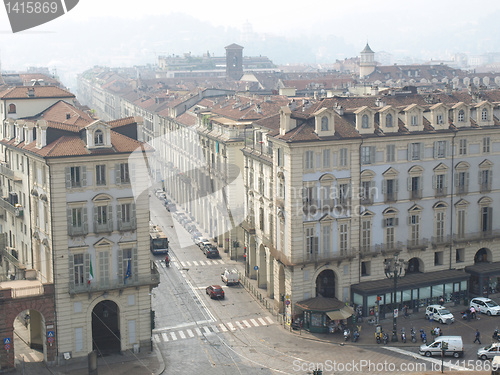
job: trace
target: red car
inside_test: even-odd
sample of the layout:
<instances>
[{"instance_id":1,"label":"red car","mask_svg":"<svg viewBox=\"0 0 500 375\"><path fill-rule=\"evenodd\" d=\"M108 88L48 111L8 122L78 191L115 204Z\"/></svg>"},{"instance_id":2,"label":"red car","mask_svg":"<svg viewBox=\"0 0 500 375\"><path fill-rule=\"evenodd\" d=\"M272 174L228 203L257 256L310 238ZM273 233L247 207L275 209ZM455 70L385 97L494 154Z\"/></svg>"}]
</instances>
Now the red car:
<instances>
[{"instance_id":1,"label":"red car","mask_svg":"<svg viewBox=\"0 0 500 375\"><path fill-rule=\"evenodd\" d=\"M221 286L219 285L211 285L206 288L206 293L212 298L219 298L224 299L224 292Z\"/></svg>"}]
</instances>

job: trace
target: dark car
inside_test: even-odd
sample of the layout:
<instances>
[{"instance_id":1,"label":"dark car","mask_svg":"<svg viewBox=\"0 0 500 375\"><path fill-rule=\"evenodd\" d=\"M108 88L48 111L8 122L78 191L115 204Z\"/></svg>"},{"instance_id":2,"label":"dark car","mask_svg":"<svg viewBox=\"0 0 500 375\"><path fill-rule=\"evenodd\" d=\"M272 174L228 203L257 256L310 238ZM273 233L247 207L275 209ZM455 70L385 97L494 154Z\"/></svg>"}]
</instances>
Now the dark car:
<instances>
[{"instance_id":1,"label":"dark car","mask_svg":"<svg viewBox=\"0 0 500 375\"><path fill-rule=\"evenodd\" d=\"M218 249L215 246L211 245L207 245L203 247L203 252L206 256L208 258L219 258L220 256Z\"/></svg>"},{"instance_id":2,"label":"dark car","mask_svg":"<svg viewBox=\"0 0 500 375\"><path fill-rule=\"evenodd\" d=\"M212 298L219 298L224 299L224 292L221 286L219 285L211 285L206 288L206 293Z\"/></svg>"}]
</instances>

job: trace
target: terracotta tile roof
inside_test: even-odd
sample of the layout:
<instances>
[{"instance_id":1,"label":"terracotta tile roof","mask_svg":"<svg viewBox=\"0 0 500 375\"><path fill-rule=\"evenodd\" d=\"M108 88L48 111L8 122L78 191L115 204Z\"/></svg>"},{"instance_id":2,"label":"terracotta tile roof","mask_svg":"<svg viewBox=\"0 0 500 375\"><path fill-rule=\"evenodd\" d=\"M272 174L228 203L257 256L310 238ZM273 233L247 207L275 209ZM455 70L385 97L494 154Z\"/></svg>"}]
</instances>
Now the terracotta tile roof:
<instances>
[{"instance_id":1,"label":"terracotta tile roof","mask_svg":"<svg viewBox=\"0 0 500 375\"><path fill-rule=\"evenodd\" d=\"M132 124L136 123L136 121L135 117L131 116L129 117L128 117L111 121L107 122L108 125L110 125L112 129L115 128Z\"/></svg>"},{"instance_id":2,"label":"terracotta tile roof","mask_svg":"<svg viewBox=\"0 0 500 375\"><path fill-rule=\"evenodd\" d=\"M196 125L197 122L197 118L195 114L188 112L186 112L176 117L176 119L178 122L187 126L191 126Z\"/></svg>"},{"instance_id":3,"label":"terracotta tile roof","mask_svg":"<svg viewBox=\"0 0 500 375\"><path fill-rule=\"evenodd\" d=\"M75 98L75 95L64 89L54 86L21 86L19 87L13 87L6 90L0 93L0 99L26 99L49 98ZM28 89L34 89L34 97L28 97Z\"/></svg>"},{"instance_id":4,"label":"terracotta tile roof","mask_svg":"<svg viewBox=\"0 0 500 375\"><path fill-rule=\"evenodd\" d=\"M37 115L25 118L23 119L36 121L42 119L52 123L71 125L79 127L83 127L89 124L95 120L89 115L85 112L77 108L71 104L64 101L60 100Z\"/></svg>"}]
</instances>

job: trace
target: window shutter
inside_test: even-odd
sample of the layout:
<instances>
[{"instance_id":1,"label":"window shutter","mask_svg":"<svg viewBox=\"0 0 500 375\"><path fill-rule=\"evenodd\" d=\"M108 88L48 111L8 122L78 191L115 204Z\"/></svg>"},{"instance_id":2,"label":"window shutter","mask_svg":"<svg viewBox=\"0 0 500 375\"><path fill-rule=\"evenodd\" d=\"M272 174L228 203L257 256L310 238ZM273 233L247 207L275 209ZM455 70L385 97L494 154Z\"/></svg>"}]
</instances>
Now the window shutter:
<instances>
[{"instance_id":1,"label":"window shutter","mask_svg":"<svg viewBox=\"0 0 500 375\"><path fill-rule=\"evenodd\" d=\"M411 225L411 216L410 214L407 218L407 225Z\"/></svg>"},{"instance_id":2,"label":"window shutter","mask_svg":"<svg viewBox=\"0 0 500 375\"><path fill-rule=\"evenodd\" d=\"M82 214L83 228L84 234L87 234L88 232L88 224L87 211L87 207L84 207L82 210Z\"/></svg>"},{"instance_id":3,"label":"window shutter","mask_svg":"<svg viewBox=\"0 0 500 375\"><path fill-rule=\"evenodd\" d=\"M411 143L409 143L407 147L407 160L410 161L411 159Z\"/></svg>"},{"instance_id":4,"label":"window shutter","mask_svg":"<svg viewBox=\"0 0 500 375\"><path fill-rule=\"evenodd\" d=\"M137 249L135 246L132 250L132 258L133 266L131 272L132 270L132 280L137 280L138 278L138 254Z\"/></svg>"},{"instance_id":5,"label":"window shutter","mask_svg":"<svg viewBox=\"0 0 500 375\"><path fill-rule=\"evenodd\" d=\"M399 184L397 177L395 180L394 178L393 189L394 187L394 192L398 193L396 192L398 192L398 188Z\"/></svg>"},{"instance_id":6,"label":"window shutter","mask_svg":"<svg viewBox=\"0 0 500 375\"><path fill-rule=\"evenodd\" d=\"M387 181L384 179L382 182L382 194L386 194L387 190Z\"/></svg>"},{"instance_id":7,"label":"window shutter","mask_svg":"<svg viewBox=\"0 0 500 375\"><path fill-rule=\"evenodd\" d=\"M425 150L424 147L424 143L419 143L419 160L423 160L425 155L424 154Z\"/></svg>"},{"instance_id":8,"label":"window shutter","mask_svg":"<svg viewBox=\"0 0 500 375\"><path fill-rule=\"evenodd\" d=\"M454 177L454 186L458 187L459 185L459 172L455 172Z\"/></svg>"},{"instance_id":9,"label":"window shutter","mask_svg":"<svg viewBox=\"0 0 500 375\"><path fill-rule=\"evenodd\" d=\"M437 177L438 176L434 175L432 177L432 185L433 189L436 189L437 185Z\"/></svg>"},{"instance_id":10,"label":"window shutter","mask_svg":"<svg viewBox=\"0 0 500 375\"><path fill-rule=\"evenodd\" d=\"M65 169L66 179L66 188L71 188L71 169L70 167L66 167Z\"/></svg>"},{"instance_id":11,"label":"window shutter","mask_svg":"<svg viewBox=\"0 0 500 375\"><path fill-rule=\"evenodd\" d=\"M86 253L84 255L84 263L85 273L84 278L85 282L88 282L89 278L90 270L90 254Z\"/></svg>"},{"instance_id":12,"label":"window shutter","mask_svg":"<svg viewBox=\"0 0 500 375\"><path fill-rule=\"evenodd\" d=\"M480 169L478 172L478 184L481 185L482 181L481 176L482 178L482 172Z\"/></svg>"},{"instance_id":13,"label":"window shutter","mask_svg":"<svg viewBox=\"0 0 500 375\"><path fill-rule=\"evenodd\" d=\"M465 176L465 188L467 188L468 190L469 182L469 172L467 172Z\"/></svg>"},{"instance_id":14,"label":"window shutter","mask_svg":"<svg viewBox=\"0 0 500 375\"><path fill-rule=\"evenodd\" d=\"M492 229L492 216L493 218L492 212L493 208L492 207L488 207L488 230L491 231Z\"/></svg>"},{"instance_id":15,"label":"window shutter","mask_svg":"<svg viewBox=\"0 0 500 375\"><path fill-rule=\"evenodd\" d=\"M439 142L437 141L434 142L433 154L433 158L437 158L438 156L438 148Z\"/></svg>"},{"instance_id":16,"label":"window shutter","mask_svg":"<svg viewBox=\"0 0 500 375\"><path fill-rule=\"evenodd\" d=\"M394 226L398 226L399 224L399 218L395 217L397 218L394 218Z\"/></svg>"},{"instance_id":17,"label":"window shutter","mask_svg":"<svg viewBox=\"0 0 500 375\"><path fill-rule=\"evenodd\" d=\"M445 141L446 143L445 152L445 156L447 157L452 155L452 150L453 152L451 142Z\"/></svg>"},{"instance_id":18,"label":"window shutter","mask_svg":"<svg viewBox=\"0 0 500 375\"><path fill-rule=\"evenodd\" d=\"M448 186L448 174L445 174L444 177L444 188L447 188Z\"/></svg>"},{"instance_id":19,"label":"window shutter","mask_svg":"<svg viewBox=\"0 0 500 375\"><path fill-rule=\"evenodd\" d=\"M118 280L119 284L123 284L124 283L124 279L123 260L123 249L121 249L117 252L118 258L118 268L117 266L118 274Z\"/></svg>"},{"instance_id":20,"label":"window shutter","mask_svg":"<svg viewBox=\"0 0 500 375\"><path fill-rule=\"evenodd\" d=\"M112 205L108 205L107 208L107 225L109 230L112 231L113 229L113 222Z\"/></svg>"},{"instance_id":21,"label":"window shutter","mask_svg":"<svg viewBox=\"0 0 500 375\"><path fill-rule=\"evenodd\" d=\"M116 163L118 164L115 164L114 172L115 174L115 183L118 185L120 185L121 180L120 171L120 164Z\"/></svg>"},{"instance_id":22,"label":"window shutter","mask_svg":"<svg viewBox=\"0 0 500 375\"><path fill-rule=\"evenodd\" d=\"M418 184L419 182L418 190L423 190L423 175L422 175L418 177L420 178L419 179Z\"/></svg>"},{"instance_id":23,"label":"window shutter","mask_svg":"<svg viewBox=\"0 0 500 375\"><path fill-rule=\"evenodd\" d=\"M117 223L119 231L121 229L122 229L123 224L122 211L122 204L118 203L117 206Z\"/></svg>"},{"instance_id":24,"label":"window shutter","mask_svg":"<svg viewBox=\"0 0 500 375\"><path fill-rule=\"evenodd\" d=\"M372 164L376 162L376 158L375 160L376 154L376 148L375 146L371 146L370 149L370 163Z\"/></svg>"},{"instance_id":25,"label":"window shutter","mask_svg":"<svg viewBox=\"0 0 500 375\"><path fill-rule=\"evenodd\" d=\"M136 229L136 205L137 204L133 203L131 205L131 223L132 229Z\"/></svg>"},{"instance_id":26,"label":"window shutter","mask_svg":"<svg viewBox=\"0 0 500 375\"><path fill-rule=\"evenodd\" d=\"M97 213L98 209L98 208L94 206L93 208L94 218L94 232L97 233L98 217Z\"/></svg>"},{"instance_id":27,"label":"window shutter","mask_svg":"<svg viewBox=\"0 0 500 375\"><path fill-rule=\"evenodd\" d=\"M68 234L71 235L72 233L72 209L67 209L67 216Z\"/></svg>"},{"instance_id":28,"label":"window shutter","mask_svg":"<svg viewBox=\"0 0 500 375\"><path fill-rule=\"evenodd\" d=\"M82 166L81 169L82 173L82 177L81 186L83 187L87 186L87 170L86 166Z\"/></svg>"},{"instance_id":29,"label":"window shutter","mask_svg":"<svg viewBox=\"0 0 500 375\"><path fill-rule=\"evenodd\" d=\"M409 177L407 179L407 190L410 191L412 190L412 179L413 178Z\"/></svg>"},{"instance_id":30,"label":"window shutter","mask_svg":"<svg viewBox=\"0 0 500 375\"><path fill-rule=\"evenodd\" d=\"M69 264L69 277L70 283L74 286L75 279L74 270L74 255L72 254L70 254L69 258L68 256Z\"/></svg>"},{"instance_id":31,"label":"window shutter","mask_svg":"<svg viewBox=\"0 0 500 375\"><path fill-rule=\"evenodd\" d=\"M382 228L385 228L387 225L387 221L384 217L384 219L382 219Z\"/></svg>"}]
</instances>

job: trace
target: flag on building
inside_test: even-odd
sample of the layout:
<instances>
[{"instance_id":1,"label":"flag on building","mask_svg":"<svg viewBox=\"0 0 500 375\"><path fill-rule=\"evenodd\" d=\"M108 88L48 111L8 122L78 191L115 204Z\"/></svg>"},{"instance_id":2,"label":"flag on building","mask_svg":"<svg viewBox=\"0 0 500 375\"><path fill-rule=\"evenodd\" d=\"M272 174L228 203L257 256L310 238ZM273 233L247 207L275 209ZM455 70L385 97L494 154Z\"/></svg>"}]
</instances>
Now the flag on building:
<instances>
[{"instance_id":1,"label":"flag on building","mask_svg":"<svg viewBox=\"0 0 500 375\"><path fill-rule=\"evenodd\" d=\"M131 278L131 261L129 258L128 262L127 269L125 277L125 283L128 278Z\"/></svg>"},{"instance_id":2,"label":"flag on building","mask_svg":"<svg viewBox=\"0 0 500 375\"><path fill-rule=\"evenodd\" d=\"M92 280L94 279L93 270L92 264L92 260L90 258L90 268L89 275L88 284L90 285Z\"/></svg>"}]
</instances>

